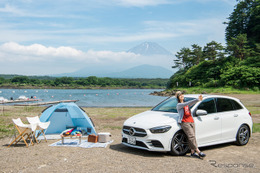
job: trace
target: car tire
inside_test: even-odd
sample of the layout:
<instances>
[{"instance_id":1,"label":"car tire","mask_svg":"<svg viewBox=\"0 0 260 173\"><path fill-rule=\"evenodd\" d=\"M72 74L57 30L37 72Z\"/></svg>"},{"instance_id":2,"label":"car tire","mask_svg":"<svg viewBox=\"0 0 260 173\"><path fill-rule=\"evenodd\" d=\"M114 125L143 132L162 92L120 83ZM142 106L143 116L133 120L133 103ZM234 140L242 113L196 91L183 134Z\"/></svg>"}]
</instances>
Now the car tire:
<instances>
[{"instance_id":1,"label":"car tire","mask_svg":"<svg viewBox=\"0 0 260 173\"><path fill-rule=\"evenodd\" d=\"M236 138L236 144L240 146L245 145L249 142L250 135L250 131L248 126L246 125L241 125L239 129L238 130Z\"/></svg>"},{"instance_id":2,"label":"car tire","mask_svg":"<svg viewBox=\"0 0 260 173\"><path fill-rule=\"evenodd\" d=\"M175 156L181 156L185 155L188 151L189 150L188 139L186 135L183 131L179 131L176 133L175 134L172 139L171 145L171 149L170 154L174 155Z\"/></svg>"}]
</instances>

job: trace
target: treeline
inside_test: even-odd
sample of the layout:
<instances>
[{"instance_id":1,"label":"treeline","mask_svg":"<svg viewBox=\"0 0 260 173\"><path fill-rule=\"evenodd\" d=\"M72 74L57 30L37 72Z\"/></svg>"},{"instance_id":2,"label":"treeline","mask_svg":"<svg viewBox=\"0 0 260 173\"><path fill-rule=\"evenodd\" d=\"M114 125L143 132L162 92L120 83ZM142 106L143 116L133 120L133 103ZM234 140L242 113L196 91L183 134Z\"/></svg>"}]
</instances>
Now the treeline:
<instances>
[{"instance_id":1,"label":"treeline","mask_svg":"<svg viewBox=\"0 0 260 173\"><path fill-rule=\"evenodd\" d=\"M32 76L34 77L22 76L15 76L11 78L2 76L1 78L0 76L0 87L5 88L11 87L16 88L14 87L21 88L98 88L102 87L111 88L165 88L168 81L168 79L119 79L104 77L105 78L100 78L93 76L88 77L84 78L62 77L58 78L52 77L40 77Z\"/></svg>"},{"instance_id":2,"label":"treeline","mask_svg":"<svg viewBox=\"0 0 260 173\"><path fill-rule=\"evenodd\" d=\"M182 48L175 56L178 58L174 60L175 64L172 68L179 68L178 72L171 77L167 85L167 88L194 86L211 87L216 87L231 86L235 88L251 88L259 90L260 78L260 4L260 0L239 0L233 11L229 16L226 29L226 47L215 41L208 42L204 47L194 44L189 48L187 47Z\"/></svg>"}]
</instances>

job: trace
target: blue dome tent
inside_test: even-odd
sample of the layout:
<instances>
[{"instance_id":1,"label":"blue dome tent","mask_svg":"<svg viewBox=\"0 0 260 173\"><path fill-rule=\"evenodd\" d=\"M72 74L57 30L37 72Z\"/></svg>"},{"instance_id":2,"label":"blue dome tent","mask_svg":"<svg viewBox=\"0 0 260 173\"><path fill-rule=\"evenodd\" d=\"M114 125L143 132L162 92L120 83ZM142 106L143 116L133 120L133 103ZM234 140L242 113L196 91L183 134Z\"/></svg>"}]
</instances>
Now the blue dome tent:
<instances>
[{"instance_id":1,"label":"blue dome tent","mask_svg":"<svg viewBox=\"0 0 260 173\"><path fill-rule=\"evenodd\" d=\"M88 134L96 134L96 133L93 122L92 121L87 115L83 109L82 109L74 103L59 103L61 104L54 105L48 108L43 111L41 117L40 115L40 120L41 122L45 122L50 121L50 124L48 128L45 132L46 135L55 134L59 134L65 130L69 128L77 128L78 130L82 130L84 135L84 132Z\"/></svg>"}]
</instances>

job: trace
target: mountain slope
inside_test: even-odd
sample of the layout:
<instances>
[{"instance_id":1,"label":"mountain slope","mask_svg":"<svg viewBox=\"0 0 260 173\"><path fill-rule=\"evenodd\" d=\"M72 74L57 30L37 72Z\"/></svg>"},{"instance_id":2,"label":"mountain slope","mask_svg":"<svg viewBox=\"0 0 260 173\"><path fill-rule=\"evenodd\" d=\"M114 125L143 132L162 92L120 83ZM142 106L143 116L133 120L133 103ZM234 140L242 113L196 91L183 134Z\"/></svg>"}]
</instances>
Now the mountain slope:
<instances>
[{"instance_id":1,"label":"mountain slope","mask_svg":"<svg viewBox=\"0 0 260 173\"><path fill-rule=\"evenodd\" d=\"M101 75L104 77L121 78L169 78L172 74L173 76L173 72L165 68L158 66L145 65L141 65L116 73L112 73L105 75Z\"/></svg>"},{"instance_id":2,"label":"mountain slope","mask_svg":"<svg viewBox=\"0 0 260 173\"><path fill-rule=\"evenodd\" d=\"M172 53L167 50L156 43L152 42L143 42L145 43L141 43L141 44L134 47L128 50L127 52L131 52L136 54L145 55L172 55Z\"/></svg>"},{"instance_id":3,"label":"mountain slope","mask_svg":"<svg viewBox=\"0 0 260 173\"><path fill-rule=\"evenodd\" d=\"M124 78L169 78L174 72L163 67L165 67L169 65L168 61L172 58L173 54L160 46L156 43L152 42L145 42L132 48L127 51L132 53L139 54L138 60L132 64L127 64L128 61L124 62L115 62L108 64L103 65L99 64L94 64L86 66L88 67L83 68L71 73L67 73L52 75L58 77L64 76L73 77L83 77L94 76L101 77ZM158 66L146 65L139 65L140 64L145 64L147 63L151 64L155 64ZM126 69L130 67L135 65L138 64L139 66L128 69Z\"/></svg>"}]
</instances>

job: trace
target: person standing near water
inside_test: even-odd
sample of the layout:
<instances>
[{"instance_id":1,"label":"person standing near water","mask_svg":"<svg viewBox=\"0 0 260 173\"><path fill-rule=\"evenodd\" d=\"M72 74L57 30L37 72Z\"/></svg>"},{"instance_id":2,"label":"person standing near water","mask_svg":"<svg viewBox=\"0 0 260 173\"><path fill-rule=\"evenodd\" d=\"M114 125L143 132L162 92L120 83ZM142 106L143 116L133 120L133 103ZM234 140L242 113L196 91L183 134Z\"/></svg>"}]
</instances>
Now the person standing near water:
<instances>
[{"instance_id":1,"label":"person standing near water","mask_svg":"<svg viewBox=\"0 0 260 173\"><path fill-rule=\"evenodd\" d=\"M191 156L194 157L200 158L201 157L205 157L206 155L198 149L198 147L195 134L195 126L192 114L191 113L189 106L191 106L195 104L197 102L202 100L203 98L201 94L198 98L190 101L184 102L184 94L183 96L182 92L179 91L177 92L176 93L176 97L178 101L178 103L176 107L179 114L179 116L178 123L181 124L181 127L186 135L187 135L190 149L191 149Z\"/></svg>"}]
</instances>

